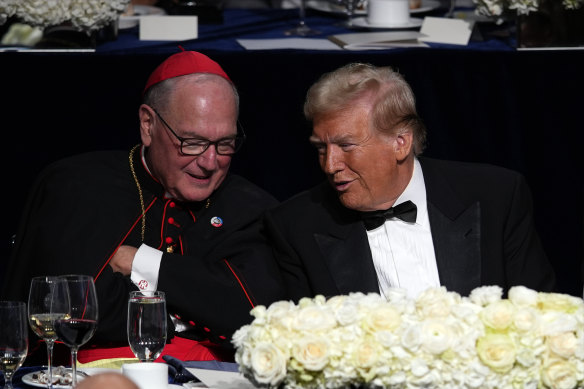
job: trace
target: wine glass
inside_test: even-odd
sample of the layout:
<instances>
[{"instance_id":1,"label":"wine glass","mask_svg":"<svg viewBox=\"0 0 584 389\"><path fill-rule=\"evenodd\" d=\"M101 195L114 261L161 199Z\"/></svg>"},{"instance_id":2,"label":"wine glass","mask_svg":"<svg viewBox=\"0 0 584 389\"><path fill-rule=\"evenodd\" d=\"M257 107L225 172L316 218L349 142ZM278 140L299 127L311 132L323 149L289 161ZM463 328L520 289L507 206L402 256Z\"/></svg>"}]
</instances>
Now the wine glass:
<instances>
[{"instance_id":1,"label":"wine glass","mask_svg":"<svg viewBox=\"0 0 584 389\"><path fill-rule=\"evenodd\" d=\"M350 28L353 27L353 21L355 13L355 10L359 7L363 5L365 0L330 0L335 4L344 8L344 12L347 18L346 21L337 24L337 25Z\"/></svg>"},{"instance_id":2,"label":"wine glass","mask_svg":"<svg viewBox=\"0 0 584 389\"><path fill-rule=\"evenodd\" d=\"M343 0L345 11L347 17L347 21L344 25L347 27L352 27L353 25L353 20L355 12L355 11L360 4L361 4L362 0Z\"/></svg>"},{"instance_id":3,"label":"wine glass","mask_svg":"<svg viewBox=\"0 0 584 389\"><path fill-rule=\"evenodd\" d=\"M152 362L159 356L165 347L167 335L167 320L165 294L160 291L146 292L136 291L132 291L129 296L128 307L127 332L129 345L132 351L141 362Z\"/></svg>"},{"instance_id":4,"label":"wine glass","mask_svg":"<svg viewBox=\"0 0 584 389\"><path fill-rule=\"evenodd\" d=\"M299 17L300 19L298 24L295 28L285 31L284 34L289 36L292 35L307 36L320 34L320 31L313 29L306 25L305 20L306 4L306 0L300 0L299 7Z\"/></svg>"},{"instance_id":5,"label":"wine glass","mask_svg":"<svg viewBox=\"0 0 584 389\"><path fill-rule=\"evenodd\" d=\"M12 376L21 366L26 358L28 350L28 331L26 311L26 303L17 301L0 301L0 367L5 379L5 389L12 389Z\"/></svg>"},{"instance_id":6,"label":"wine glass","mask_svg":"<svg viewBox=\"0 0 584 389\"><path fill-rule=\"evenodd\" d=\"M77 354L79 347L86 343L93 335L97 327L98 313L98 304L94 282L92 277L84 275L66 275L59 277L66 282L67 286L64 290L63 296L56 294L55 298L59 298L66 305L65 316L56 320L54 324L58 338L71 349L72 387L75 387L77 383Z\"/></svg>"},{"instance_id":7,"label":"wine glass","mask_svg":"<svg viewBox=\"0 0 584 389\"><path fill-rule=\"evenodd\" d=\"M32 277L30 288L28 302L28 317L30 326L35 334L45 341L47 349L48 360L47 367L47 373L48 377L47 386L51 389L53 385L52 372L52 359L54 342L58 338L54 328L54 322L58 319L65 318L65 313L67 308L63 300L54 297L64 295L65 281L57 277L48 276Z\"/></svg>"}]
</instances>

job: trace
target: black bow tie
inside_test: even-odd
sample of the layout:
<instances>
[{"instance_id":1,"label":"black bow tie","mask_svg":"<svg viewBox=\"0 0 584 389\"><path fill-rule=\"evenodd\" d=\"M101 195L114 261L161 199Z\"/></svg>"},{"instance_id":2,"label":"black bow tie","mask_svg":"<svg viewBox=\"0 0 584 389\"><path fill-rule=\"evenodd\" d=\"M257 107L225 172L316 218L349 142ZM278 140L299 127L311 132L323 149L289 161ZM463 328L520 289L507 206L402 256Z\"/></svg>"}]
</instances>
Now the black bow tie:
<instances>
[{"instance_id":1,"label":"black bow tie","mask_svg":"<svg viewBox=\"0 0 584 389\"><path fill-rule=\"evenodd\" d=\"M416 221L417 211L416 205L411 201L406 201L388 209L361 213L361 217L367 230L371 230L377 228L386 222L386 220L394 217L412 223Z\"/></svg>"}]
</instances>

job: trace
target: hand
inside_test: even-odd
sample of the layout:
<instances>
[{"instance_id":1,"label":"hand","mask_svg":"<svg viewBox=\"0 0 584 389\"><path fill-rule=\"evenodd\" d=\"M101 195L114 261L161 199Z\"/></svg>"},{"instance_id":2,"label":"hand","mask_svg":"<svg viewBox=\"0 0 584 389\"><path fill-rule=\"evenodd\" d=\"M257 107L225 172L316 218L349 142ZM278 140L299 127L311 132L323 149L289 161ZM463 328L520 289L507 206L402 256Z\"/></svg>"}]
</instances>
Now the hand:
<instances>
[{"instance_id":1,"label":"hand","mask_svg":"<svg viewBox=\"0 0 584 389\"><path fill-rule=\"evenodd\" d=\"M132 266L134 258L137 248L131 246L123 245L118 248L118 249L111 260L110 260L109 264L115 272L119 272L125 275L130 275L132 270Z\"/></svg>"}]
</instances>

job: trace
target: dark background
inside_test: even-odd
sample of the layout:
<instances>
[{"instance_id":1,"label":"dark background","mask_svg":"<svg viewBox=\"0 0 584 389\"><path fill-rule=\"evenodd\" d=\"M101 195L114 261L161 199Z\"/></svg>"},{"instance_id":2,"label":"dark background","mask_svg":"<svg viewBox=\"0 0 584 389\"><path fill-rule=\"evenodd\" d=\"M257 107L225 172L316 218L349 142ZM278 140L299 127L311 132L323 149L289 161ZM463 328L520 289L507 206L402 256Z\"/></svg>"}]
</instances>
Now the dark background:
<instances>
[{"instance_id":1,"label":"dark background","mask_svg":"<svg viewBox=\"0 0 584 389\"><path fill-rule=\"evenodd\" d=\"M525 175L533 192L537 229L558 276L558 291L582 296L584 200L582 134L584 50L534 51L463 50L442 48L438 49L413 49L377 52L301 52L289 50L245 52L203 51L221 64L238 87L241 95L241 121L249 138L243 149L234 157L232 170L260 185L282 200L319 182L322 178L314 152L307 141L311 129L301 116L305 91L322 74L354 60L392 66L404 74L417 96L419 112L428 127L429 143L425 155L440 158L491 163L520 171ZM38 171L52 161L71 154L100 149L128 149L139 141L137 115L141 90L149 74L169 53L142 51L130 54L70 53L0 53L0 98L2 161L4 168L4 211L2 215L0 274L9 252L9 244L30 187Z\"/></svg>"}]
</instances>

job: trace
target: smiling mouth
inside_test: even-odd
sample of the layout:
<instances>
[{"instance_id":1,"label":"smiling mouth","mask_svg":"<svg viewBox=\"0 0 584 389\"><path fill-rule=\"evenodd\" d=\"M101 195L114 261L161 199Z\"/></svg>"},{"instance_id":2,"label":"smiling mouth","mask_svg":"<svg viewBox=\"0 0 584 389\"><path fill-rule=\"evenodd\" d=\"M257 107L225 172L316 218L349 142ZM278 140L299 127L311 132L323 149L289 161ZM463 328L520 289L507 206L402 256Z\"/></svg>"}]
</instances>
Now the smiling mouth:
<instances>
[{"instance_id":1,"label":"smiling mouth","mask_svg":"<svg viewBox=\"0 0 584 389\"><path fill-rule=\"evenodd\" d=\"M198 175L190 173L187 173L187 175L191 178L195 180L201 181L205 181L210 179L212 175Z\"/></svg>"},{"instance_id":2,"label":"smiling mouth","mask_svg":"<svg viewBox=\"0 0 584 389\"><path fill-rule=\"evenodd\" d=\"M335 189L340 192L347 190L350 185L352 181L331 181L332 184Z\"/></svg>"}]
</instances>

